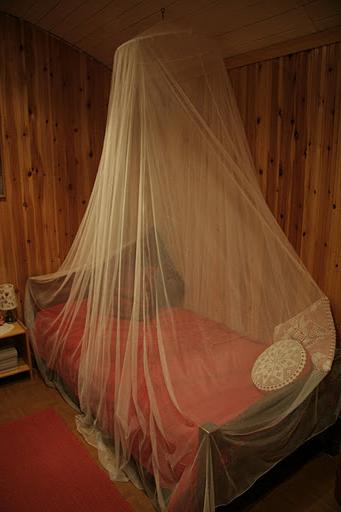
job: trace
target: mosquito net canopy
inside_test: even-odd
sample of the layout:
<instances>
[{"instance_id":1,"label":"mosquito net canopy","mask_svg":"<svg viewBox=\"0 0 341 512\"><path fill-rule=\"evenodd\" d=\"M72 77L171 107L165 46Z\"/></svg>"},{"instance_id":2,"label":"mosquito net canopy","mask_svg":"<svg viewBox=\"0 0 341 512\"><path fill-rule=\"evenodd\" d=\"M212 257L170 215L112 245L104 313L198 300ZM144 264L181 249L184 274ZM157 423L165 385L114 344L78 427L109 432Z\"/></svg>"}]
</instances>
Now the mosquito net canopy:
<instances>
[{"instance_id":1,"label":"mosquito net canopy","mask_svg":"<svg viewBox=\"0 0 341 512\"><path fill-rule=\"evenodd\" d=\"M334 420L339 404L331 391L329 413L319 415L320 397L315 391L331 368L334 356L335 334L328 301L294 252L268 208L259 189L242 124L222 59L212 46L190 32L163 26L121 45L115 55L105 139L97 177L85 216L69 253L60 269L52 275L29 278L26 296L26 314L39 367L49 382L53 382L81 409L77 426L90 441L98 446L101 459L113 479L132 479L143 486L159 509L177 512L210 511L245 491L255 479L311 435Z\"/></svg>"}]
</instances>

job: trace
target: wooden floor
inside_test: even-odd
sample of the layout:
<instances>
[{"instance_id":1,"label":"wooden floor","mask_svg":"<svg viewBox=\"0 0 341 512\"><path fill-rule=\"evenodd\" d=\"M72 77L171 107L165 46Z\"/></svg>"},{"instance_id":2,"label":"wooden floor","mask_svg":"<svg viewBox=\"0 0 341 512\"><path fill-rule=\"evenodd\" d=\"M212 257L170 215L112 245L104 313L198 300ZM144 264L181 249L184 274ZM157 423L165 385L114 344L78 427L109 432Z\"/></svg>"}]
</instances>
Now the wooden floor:
<instances>
[{"instance_id":1,"label":"wooden floor","mask_svg":"<svg viewBox=\"0 0 341 512\"><path fill-rule=\"evenodd\" d=\"M333 512L340 512L341 508L336 503L334 499L334 486L336 459L307 446L302 453L296 454L283 464L273 470L240 499L228 507L219 507L219 512ZM18 418L44 408L53 407L64 419L76 436L81 438L75 428L74 420L75 412L61 397L57 391L46 386L42 381L37 374L31 381L26 378L12 378L0 380L0 423ZM154 510L148 498L130 483L114 483L119 491L131 505L135 512L150 512ZM84 442L86 448L97 462L97 455L96 450Z\"/></svg>"}]
</instances>

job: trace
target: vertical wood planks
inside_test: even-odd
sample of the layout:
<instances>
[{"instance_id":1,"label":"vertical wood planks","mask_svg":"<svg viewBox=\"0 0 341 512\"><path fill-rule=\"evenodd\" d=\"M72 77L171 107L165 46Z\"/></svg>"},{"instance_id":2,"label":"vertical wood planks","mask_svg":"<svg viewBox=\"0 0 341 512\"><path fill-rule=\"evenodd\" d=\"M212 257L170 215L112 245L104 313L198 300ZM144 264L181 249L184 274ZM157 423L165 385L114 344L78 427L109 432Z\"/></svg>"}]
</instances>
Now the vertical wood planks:
<instances>
[{"instance_id":1,"label":"vertical wood planks","mask_svg":"<svg viewBox=\"0 0 341 512\"><path fill-rule=\"evenodd\" d=\"M66 256L83 215L92 189L101 152L105 127L111 72L102 65L31 25L0 14L0 116L1 152L5 177L6 200L0 200L0 281L11 281L19 288L21 300L28 275L47 273L56 270ZM341 326L341 45L338 43L230 70L230 74L254 159L261 188L272 211L306 266L331 300L337 324Z\"/></svg>"},{"instance_id":2,"label":"vertical wood planks","mask_svg":"<svg viewBox=\"0 0 341 512\"><path fill-rule=\"evenodd\" d=\"M341 44L337 43L246 66L229 71L245 126L261 188L274 215L305 264L322 289L331 300L336 322L340 333L341 325Z\"/></svg>"},{"instance_id":3,"label":"vertical wood planks","mask_svg":"<svg viewBox=\"0 0 341 512\"><path fill-rule=\"evenodd\" d=\"M21 301L23 300L27 276L48 273L57 269L66 256L85 210L93 185L101 152L105 127L111 72L104 66L31 25L0 13L0 94L1 152L5 177L6 199L0 201L0 282L6 281L13 282L18 288Z\"/></svg>"}]
</instances>

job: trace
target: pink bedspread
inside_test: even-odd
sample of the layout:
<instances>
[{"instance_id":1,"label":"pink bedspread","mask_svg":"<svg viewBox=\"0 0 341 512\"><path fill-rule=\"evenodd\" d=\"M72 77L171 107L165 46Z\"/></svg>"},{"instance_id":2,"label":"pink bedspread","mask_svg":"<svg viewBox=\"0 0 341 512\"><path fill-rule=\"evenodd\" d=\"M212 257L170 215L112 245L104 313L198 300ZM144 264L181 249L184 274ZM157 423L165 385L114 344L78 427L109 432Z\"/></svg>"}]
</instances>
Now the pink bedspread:
<instances>
[{"instance_id":1,"label":"pink bedspread","mask_svg":"<svg viewBox=\"0 0 341 512\"><path fill-rule=\"evenodd\" d=\"M137 401L130 401L128 433L131 440L131 448L148 471L153 472L153 464L150 428L158 440L158 469L164 486L171 486L178 482L185 468L193 462L198 447L198 427L207 422L221 425L234 418L262 396L251 380L251 369L255 360L265 347L228 329L224 326L188 310L173 307L171 311L172 323L167 309L159 314L164 346L171 346L176 332L177 345L182 350L167 351L167 365L171 381L178 404L178 410L171 399L160 359L159 351L155 347L150 349L149 368L153 389L157 390L158 420L153 422L149 420L141 426L141 411L144 418L150 418L150 396L148 392L142 359L142 349L138 356L139 360L138 390ZM84 329L86 314L86 303L83 303L67 336L67 341L58 355L53 367L70 391L78 397L78 374L81 348L80 342ZM39 354L45 362L49 362L51 347L56 333L52 323L61 310L62 304L42 311L37 314L35 325L35 337ZM107 387L107 402L108 410L113 410L114 384L114 360L111 364L110 378ZM150 321L149 338L151 348L156 339L156 319ZM126 339L130 321L120 319L120 328L121 338ZM94 381L92 391L94 403L97 399L99 391Z\"/></svg>"}]
</instances>

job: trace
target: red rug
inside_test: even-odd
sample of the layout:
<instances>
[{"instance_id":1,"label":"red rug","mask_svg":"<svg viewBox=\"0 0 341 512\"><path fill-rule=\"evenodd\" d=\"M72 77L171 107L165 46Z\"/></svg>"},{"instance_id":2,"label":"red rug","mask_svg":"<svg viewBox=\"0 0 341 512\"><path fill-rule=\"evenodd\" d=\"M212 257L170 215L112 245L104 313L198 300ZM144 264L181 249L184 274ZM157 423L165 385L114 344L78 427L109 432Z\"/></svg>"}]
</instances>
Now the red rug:
<instances>
[{"instance_id":1,"label":"red rug","mask_svg":"<svg viewBox=\"0 0 341 512\"><path fill-rule=\"evenodd\" d=\"M48 409L18 420L0 425L0 512L133 512L128 503L123 499L105 473L90 456L80 442L54 410Z\"/></svg>"}]
</instances>

